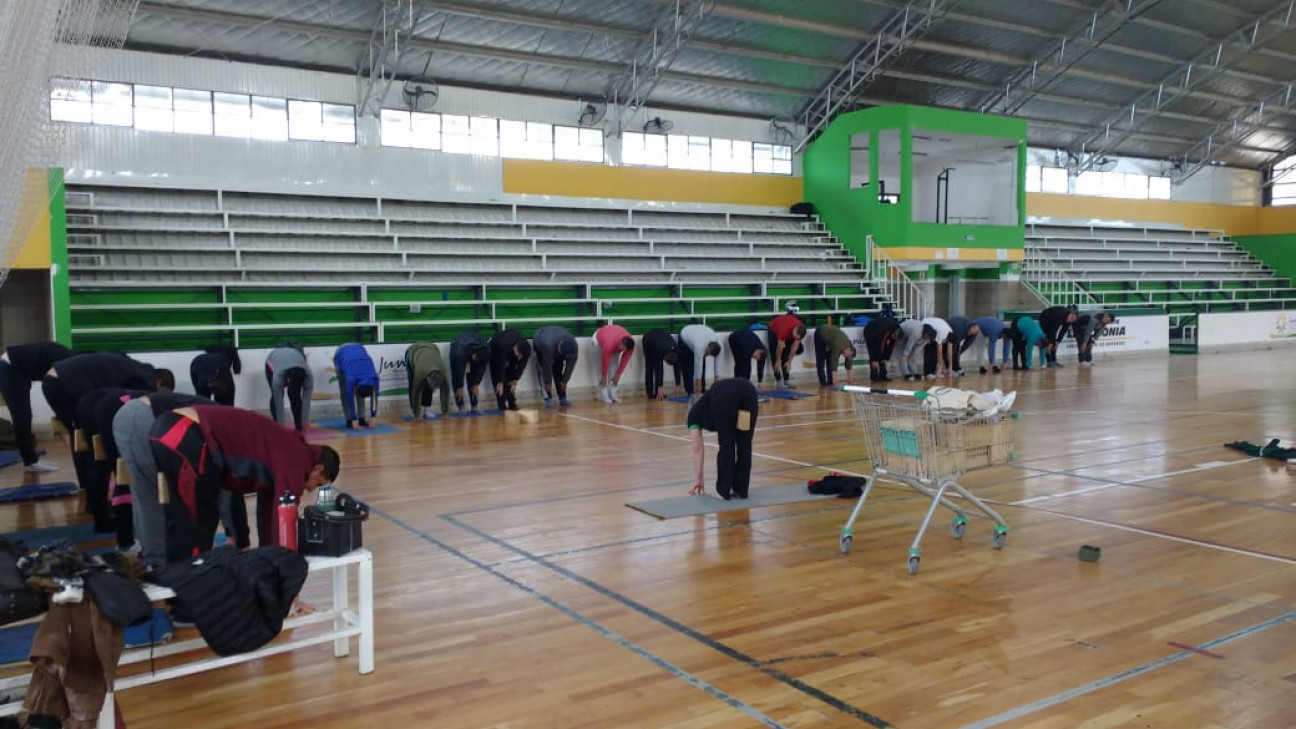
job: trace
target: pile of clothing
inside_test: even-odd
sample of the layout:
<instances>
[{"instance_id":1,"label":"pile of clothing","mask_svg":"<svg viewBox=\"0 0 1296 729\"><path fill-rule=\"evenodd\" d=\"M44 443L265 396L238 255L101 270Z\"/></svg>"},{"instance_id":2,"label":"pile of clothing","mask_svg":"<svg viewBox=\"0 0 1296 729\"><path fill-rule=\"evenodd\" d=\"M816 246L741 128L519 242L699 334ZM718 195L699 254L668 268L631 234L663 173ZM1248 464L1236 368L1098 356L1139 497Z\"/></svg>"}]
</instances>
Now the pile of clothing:
<instances>
[{"instance_id":1,"label":"pile of clothing","mask_svg":"<svg viewBox=\"0 0 1296 729\"><path fill-rule=\"evenodd\" d=\"M936 386L927 390L923 405L929 412L935 411L941 422L954 423L981 420L996 422L1001 415L1010 412L1017 393L1013 391L1006 394L998 389L979 393L975 391L941 386Z\"/></svg>"},{"instance_id":2,"label":"pile of clothing","mask_svg":"<svg viewBox=\"0 0 1296 729\"><path fill-rule=\"evenodd\" d=\"M1266 445L1262 446L1246 441L1237 441L1224 444L1228 448L1242 451L1252 456L1276 459L1290 462L1296 458L1296 448L1284 448L1280 446L1280 439L1272 439Z\"/></svg>"}]
</instances>

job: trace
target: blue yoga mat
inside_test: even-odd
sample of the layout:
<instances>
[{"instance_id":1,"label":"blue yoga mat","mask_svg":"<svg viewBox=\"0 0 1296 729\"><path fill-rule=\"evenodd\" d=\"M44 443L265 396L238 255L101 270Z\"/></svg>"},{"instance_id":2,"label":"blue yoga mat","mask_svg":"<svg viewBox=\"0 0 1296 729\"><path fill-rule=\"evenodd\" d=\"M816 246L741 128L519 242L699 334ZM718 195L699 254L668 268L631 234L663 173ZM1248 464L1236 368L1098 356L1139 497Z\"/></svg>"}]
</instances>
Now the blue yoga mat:
<instances>
[{"instance_id":1,"label":"blue yoga mat","mask_svg":"<svg viewBox=\"0 0 1296 729\"><path fill-rule=\"evenodd\" d=\"M69 496L74 494L79 490L75 483L63 482L62 483L34 484L0 490L0 503L10 503L47 498Z\"/></svg>"},{"instance_id":2,"label":"blue yoga mat","mask_svg":"<svg viewBox=\"0 0 1296 729\"><path fill-rule=\"evenodd\" d=\"M79 524L65 525L7 533L3 535L5 539L15 543L22 543L31 548L63 540L69 540L76 543L92 541L109 537L105 535L95 534L93 523L87 522Z\"/></svg>"},{"instance_id":3,"label":"blue yoga mat","mask_svg":"<svg viewBox=\"0 0 1296 729\"><path fill-rule=\"evenodd\" d=\"M448 415L453 418L461 418L487 416L494 416L501 415L503 411L498 409L487 409L476 412L465 411L451 412Z\"/></svg>"},{"instance_id":4,"label":"blue yoga mat","mask_svg":"<svg viewBox=\"0 0 1296 729\"><path fill-rule=\"evenodd\" d=\"M772 389L760 391L760 394L773 398L791 400L799 400L817 397L817 394L785 389Z\"/></svg>"},{"instance_id":5,"label":"blue yoga mat","mask_svg":"<svg viewBox=\"0 0 1296 729\"><path fill-rule=\"evenodd\" d=\"M21 462L22 460L21 454L17 451L5 450L7 451L0 451L0 467L7 467Z\"/></svg>"},{"instance_id":6,"label":"blue yoga mat","mask_svg":"<svg viewBox=\"0 0 1296 729\"><path fill-rule=\"evenodd\" d=\"M0 665L22 663L28 660L33 640L39 626L38 621L20 625L0 628ZM126 648L133 648L168 642L173 637L173 627L165 609L155 608L151 621L142 625L127 628L124 632L124 643Z\"/></svg>"},{"instance_id":7,"label":"blue yoga mat","mask_svg":"<svg viewBox=\"0 0 1296 729\"><path fill-rule=\"evenodd\" d=\"M438 420L442 418L442 417L439 413L435 413L431 418L419 418L419 420ZM411 415L404 415L400 418L406 422L414 422L415 418Z\"/></svg>"},{"instance_id":8,"label":"blue yoga mat","mask_svg":"<svg viewBox=\"0 0 1296 729\"><path fill-rule=\"evenodd\" d=\"M394 433L399 432L397 428L384 424L379 424L371 428L362 428L357 425L354 429L347 429L345 419L336 419L314 420L315 425L353 437Z\"/></svg>"},{"instance_id":9,"label":"blue yoga mat","mask_svg":"<svg viewBox=\"0 0 1296 729\"><path fill-rule=\"evenodd\" d=\"M690 396L686 395L682 395L680 396L672 396L667 398L668 402L681 403L688 403L690 400Z\"/></svg>"}]
</instances>

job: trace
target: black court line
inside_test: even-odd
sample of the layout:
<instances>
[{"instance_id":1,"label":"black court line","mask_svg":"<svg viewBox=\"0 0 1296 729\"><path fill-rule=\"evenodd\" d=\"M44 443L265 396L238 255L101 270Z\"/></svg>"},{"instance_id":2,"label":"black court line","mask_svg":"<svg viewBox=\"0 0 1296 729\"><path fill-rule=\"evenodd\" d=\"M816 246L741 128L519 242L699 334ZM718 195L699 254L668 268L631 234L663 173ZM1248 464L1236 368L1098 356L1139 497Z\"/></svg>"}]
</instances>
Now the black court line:
<instances>
[{"instance_id":1,"label":"black court line","mask_svg":"<svg viewBox=\"0 0 1296 729\"><path fill-rule=\"evenodd\" d=\"M655 665L756 720L762 725L776 729L787 729L787 727L742 701L697 677L552 598L437 539L396 518L380 509L372 508L371 510L426 542L483 571L549 606L615 643L645 658Z\"/></svg>"},{"instance_id":2,"label":"black court line","mask_svg":"<svg viewBox=\"0 0 1296 729\"><path fill-rule=\"evenodd\" d=\"M773 668L766 663L735 649L601 584L489 534L452 516L439 517L457 527L495 545L524 557L529 561L552 571L632 610L732 659L761 672L795 690L820 701L841 712L879 729L886 729L893 727L890 723L870 713L781 671Z\"/></svg>"}]
</instances>

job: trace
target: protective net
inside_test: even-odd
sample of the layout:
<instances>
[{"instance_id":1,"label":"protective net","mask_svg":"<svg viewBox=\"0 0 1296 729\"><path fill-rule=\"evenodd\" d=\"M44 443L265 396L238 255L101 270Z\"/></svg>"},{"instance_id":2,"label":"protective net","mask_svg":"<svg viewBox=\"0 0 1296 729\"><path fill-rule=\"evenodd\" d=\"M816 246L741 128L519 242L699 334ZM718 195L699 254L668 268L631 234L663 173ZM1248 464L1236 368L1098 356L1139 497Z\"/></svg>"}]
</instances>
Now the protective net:
<instances>
[{"instance_id":1,"label":"protective net","mask_svg":"<svg viewBox=\"0 0 1296 729\"><path fill-rule=\"evenodd\" d=\"M65 141L59 126L50 122L51 56L57 53L75 69L77 53L88 46L121 48L140 0L0 0L0 97L6 100L0 107L0 215L0 287L4 282L22 245L47 213L50 194L47 167L60 165Z\"/></svg>"}]
</instances>

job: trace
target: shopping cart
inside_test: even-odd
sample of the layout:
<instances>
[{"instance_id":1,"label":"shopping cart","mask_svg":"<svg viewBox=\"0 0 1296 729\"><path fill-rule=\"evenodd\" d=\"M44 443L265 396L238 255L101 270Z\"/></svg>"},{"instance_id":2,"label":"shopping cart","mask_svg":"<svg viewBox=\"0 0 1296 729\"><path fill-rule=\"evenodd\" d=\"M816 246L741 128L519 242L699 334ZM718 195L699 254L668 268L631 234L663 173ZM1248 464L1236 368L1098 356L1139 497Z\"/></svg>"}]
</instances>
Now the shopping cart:
<instances>
[{"instance_id":1,"label":"shopping cart","mask_svg":"<svg viewBox=\"0 0 1296 729\"><path fill-rule=\"evenodd\" d=\"M901 482L933 500L907 553L909 574L916 574L921 560L920 542L939 504L955 512L949 530L954 538L962 538L968 521L966 512L945 495L952 490L993 522L992 547L1002 549L1009 528L1001 516L957 482L959 476L967 471L1014 460L1014 423L1017 413L1001 413L987 417L969 413L966 409L942 408L939 399L925 392L845 386L843 390L852 394L855 409L863 427L864 438L873 471L841 532L840 545L843 553L850 553L854 534L853 526L876 482L881 478Z\"/></svg>"}]
</instances>

